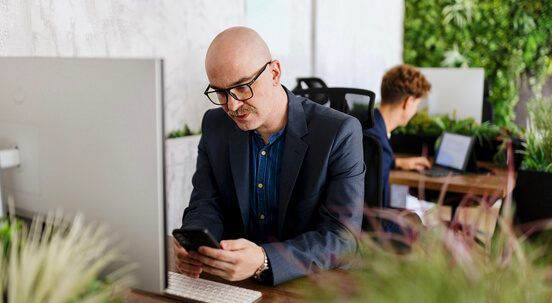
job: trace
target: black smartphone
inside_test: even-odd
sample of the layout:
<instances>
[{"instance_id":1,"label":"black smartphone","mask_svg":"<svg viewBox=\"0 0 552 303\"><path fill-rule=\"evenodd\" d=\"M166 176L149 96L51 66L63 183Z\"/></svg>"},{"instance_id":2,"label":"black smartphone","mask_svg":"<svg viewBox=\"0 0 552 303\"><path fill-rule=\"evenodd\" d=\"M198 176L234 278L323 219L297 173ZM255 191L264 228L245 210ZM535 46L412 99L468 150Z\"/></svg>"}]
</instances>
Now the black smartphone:
<instances>
[{"instance_id":1,"label":"black smartphone","mask_svg":"<svg viewBox=\"0 0 552 303\"><path fill-rule=\"evenodd\" d=\"M218 243L206 228L184 228L182 229L174 229L172 233L175 238L180 244L183 247L188 251L196 251L201 246L205 246L220 249L220 247Z\"/></svg>"}]
</instances>

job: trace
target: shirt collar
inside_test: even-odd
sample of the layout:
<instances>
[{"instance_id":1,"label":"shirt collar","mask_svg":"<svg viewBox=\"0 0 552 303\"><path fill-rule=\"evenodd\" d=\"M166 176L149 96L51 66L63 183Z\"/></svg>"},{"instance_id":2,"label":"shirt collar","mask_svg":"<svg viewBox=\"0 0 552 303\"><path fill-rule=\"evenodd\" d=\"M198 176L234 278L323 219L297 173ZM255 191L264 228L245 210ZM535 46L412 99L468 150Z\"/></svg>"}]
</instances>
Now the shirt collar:
<instances>
[{"instance_id":1,"label":"shirt collar","mask_svg":"<svg viewBox=\"0 0 552 303\"><path fill-rule=\"evenodd\" d=\"M284 132L286 128L286 126L279 131L270 135L269 138L267 146L268 145L269 145L276 141L277 139L281 137ZM262 136L261 135L257 130L253 130L253 132L257 138L262 140Z\"/></svg>"}]
</instances>

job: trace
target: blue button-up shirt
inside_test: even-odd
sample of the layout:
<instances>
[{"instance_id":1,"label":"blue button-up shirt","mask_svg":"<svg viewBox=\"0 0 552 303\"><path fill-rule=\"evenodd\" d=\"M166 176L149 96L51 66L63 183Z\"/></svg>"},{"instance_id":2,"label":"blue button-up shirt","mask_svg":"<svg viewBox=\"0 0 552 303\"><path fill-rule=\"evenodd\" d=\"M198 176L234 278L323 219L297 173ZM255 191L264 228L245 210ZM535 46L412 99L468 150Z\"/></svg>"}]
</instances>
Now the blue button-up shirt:
<instances>
[{"instance_id":1,"label":"blue button-up shirt","mask_svg":"<svg viewBox=\"0 0 552 303\"><path fill-rule=\"evenodd\" d=\"M257 244L269 242L275 239L277 223L279 189L283 150L285 138L285 128L280 131L271 135L266 146L260 134L255 131L250 131L250 159L251 177L252 183L249 198L251 207L250 208L249 233Z\"/></svg>"}]
</instances>

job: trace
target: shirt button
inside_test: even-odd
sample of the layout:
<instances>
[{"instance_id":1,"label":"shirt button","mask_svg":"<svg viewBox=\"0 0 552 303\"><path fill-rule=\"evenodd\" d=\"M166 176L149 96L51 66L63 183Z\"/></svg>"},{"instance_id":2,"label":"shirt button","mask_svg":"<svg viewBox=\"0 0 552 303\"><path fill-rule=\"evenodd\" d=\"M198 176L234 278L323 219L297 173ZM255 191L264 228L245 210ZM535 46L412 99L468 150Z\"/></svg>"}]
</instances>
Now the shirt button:
<instances>
[{"instance_id":1,"label":"shirt button","mask_svg":"<svg viewBox=\"0 0 552 303\"><path fill-rule=\"evenodd\" d=\"M265 218L265 216L262 212L259 217L261 219L259 220L264 220Z\"/></svg>"},{"instance_id":2,"label":"shirt button","mask_svg":"<svg viewBox=\"0 0 552 303\"><path fill-rule=\"evenodd\" d=\"M259 189L262 189L263 188L263 184L261 183L259 183L258 186Z\"/></svg>"},{"instance_id":3,"label":"shirt button","mask_svg":"<svg viewBox=\"0 0 552 303\"><path fill-rule=\"evenodd\" d=\"M265 156L267 154L266 151L262 150L264 151L261 151L261 155Z\"/></svg>"}]
</instances>

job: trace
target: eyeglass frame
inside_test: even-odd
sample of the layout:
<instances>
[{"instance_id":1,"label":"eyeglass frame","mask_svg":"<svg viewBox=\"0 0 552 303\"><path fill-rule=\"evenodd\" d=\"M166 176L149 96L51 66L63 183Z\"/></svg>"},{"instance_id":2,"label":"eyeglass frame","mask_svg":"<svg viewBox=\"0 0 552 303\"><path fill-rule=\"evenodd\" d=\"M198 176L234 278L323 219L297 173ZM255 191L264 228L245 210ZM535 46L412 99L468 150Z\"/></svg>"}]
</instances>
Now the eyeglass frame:
<instances>
[{"instance_id":1,"label":"eyeglass frame","mask_svg":"<svg viewBox=\"0 0 552 303\"><path fill-rule=\"evenodd\" d=\"M252 79L252 80L248 82L235 85L225 89L216 89L209 91L210 88L212 88L210 84L207 87L204 92L204 93L210 102L216 105L223 105L228 104L229 95L236 100L241 101L245 101L253 98L254 94L252 86L255 82L266 69L269 64L273 63L273 60L271 60L263 65L263 66ZM231 90L244 85L248 87L251 92L251 96L248 98L240 100L237 96L230 91ZM226 98L226 103L217 103L212 100L207 94L214 93L219 93L224 91Z\"/></svg>"}]
</instances>

